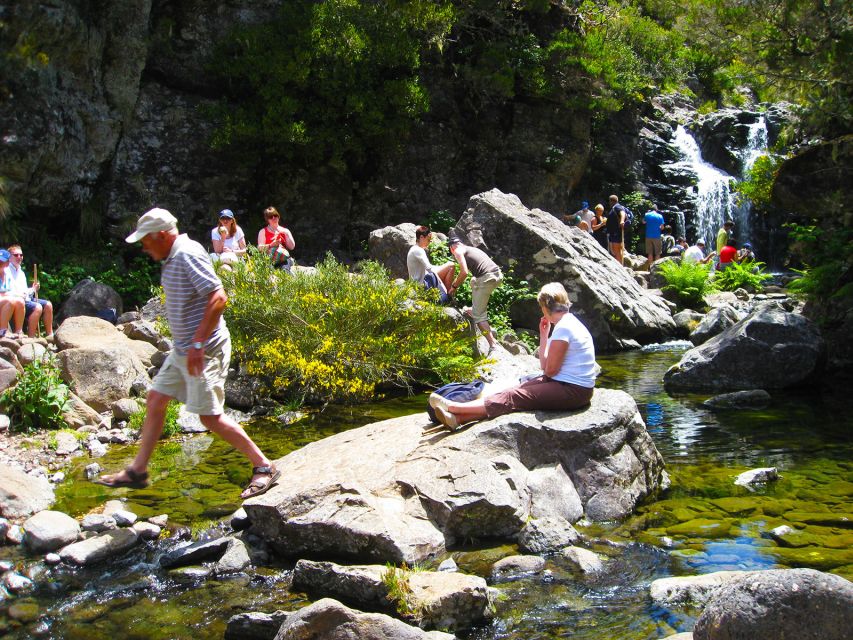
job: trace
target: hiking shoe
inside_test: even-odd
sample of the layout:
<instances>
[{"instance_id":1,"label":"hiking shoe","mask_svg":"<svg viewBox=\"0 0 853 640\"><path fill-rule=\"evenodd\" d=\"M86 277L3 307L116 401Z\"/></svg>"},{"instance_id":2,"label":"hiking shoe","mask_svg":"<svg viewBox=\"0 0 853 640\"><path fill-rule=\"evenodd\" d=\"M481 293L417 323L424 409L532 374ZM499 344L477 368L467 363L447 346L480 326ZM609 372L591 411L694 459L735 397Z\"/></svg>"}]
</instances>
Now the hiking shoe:
<instances>
[{"instance_id":1,"label":"hiking shoe","mask_svg":"<svg viewBox=\"0 0 853 640\"><path fill-rule=\"evenodd\" d=\"M460 423L457 417L452 413L448 409L447 399L436 393L431 393L429 400L429 404L433 409L439 421L446 427L452 431L458 428Z\"/></svg>"}]
</instances>

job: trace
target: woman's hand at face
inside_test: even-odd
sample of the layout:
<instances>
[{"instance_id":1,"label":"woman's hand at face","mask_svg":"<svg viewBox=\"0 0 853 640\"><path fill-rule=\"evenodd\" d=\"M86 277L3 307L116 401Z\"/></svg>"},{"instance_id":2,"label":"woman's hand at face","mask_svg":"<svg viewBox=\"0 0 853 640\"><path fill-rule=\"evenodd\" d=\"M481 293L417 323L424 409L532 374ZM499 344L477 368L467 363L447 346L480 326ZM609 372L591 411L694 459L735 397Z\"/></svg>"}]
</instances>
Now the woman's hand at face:
<instances>
[{"instance_id":1,"label":"woman's hand at face","mask_svg":"<svg viewBox=\"0 0 853 640\"><path fill-rule=\"evenodd\" d=\"M544 334L547 336L550 329L550 322L547 318L543 316L539 322L539 328L540 334Z\"/></svg>"}]
</instances>

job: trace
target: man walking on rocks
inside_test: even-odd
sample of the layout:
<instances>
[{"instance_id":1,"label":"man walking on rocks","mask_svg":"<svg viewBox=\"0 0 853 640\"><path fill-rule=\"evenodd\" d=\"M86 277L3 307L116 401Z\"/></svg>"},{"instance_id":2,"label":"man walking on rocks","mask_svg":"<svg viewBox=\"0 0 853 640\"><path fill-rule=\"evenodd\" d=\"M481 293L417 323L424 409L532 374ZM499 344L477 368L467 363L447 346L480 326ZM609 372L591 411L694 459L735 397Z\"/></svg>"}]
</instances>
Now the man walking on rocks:
<instances>
[{"instance_id":1,"label":"man walking on rocks","mask_svg":"<svg viewBox=\"0 0 853 640\"><path fill-rule=\"evenodd\" d=\"M451 284L448 293L452 296L468 276L469 271L472 277L471 284L472 306L469 315L481 330L489 345L489 353L496 348L497 343L493 335L488 321L487 308L489 299L493 291L501 284L503 276L499 267L487 254L480 249L463 244L460 238L451 236L448 240L451 255L459 265L460 271Z\"/></svg>"},{"instance_id":2,"label":"man walking on rocks","mask_svg":"<svg viewBox=\"0 0 853 640\"><path fill-rule=\"evenodd\" d=\"M620 265L623 265L623 256L626 215L624 206L620 204L616 195L610 195L609 200L611 208L608 214L606 227L607 229L610 252Z\"/></svg>"},{"instance_id":3,"label":"man walking on rocks","mask_svg":"<svg viewBox=\"0 0 853 640\"><path fill-rule=\"evenodd\" d=\"M185 234L178 235L176 218L167 210L154 208L140 217L135 231L126 238L127 243L141 242L143 251L156 261L163 261L161 281L166 297L166 314L172 334L174 348L157 374L148 394L139 450L133 462L123 471L101 477L94 482L110 487L144 488L149 484L148 463L163 429L167 405L173 398L186 404L187 410L198 414L203 425L221 437L247 457L254 467L251 482L241 494L244 499L267 492L281 474L238 423L224 413L224 384L230 361L231 345L230 336L222 316L227 302L227 296L205 249Z\"/></svg>"}]
</instances>

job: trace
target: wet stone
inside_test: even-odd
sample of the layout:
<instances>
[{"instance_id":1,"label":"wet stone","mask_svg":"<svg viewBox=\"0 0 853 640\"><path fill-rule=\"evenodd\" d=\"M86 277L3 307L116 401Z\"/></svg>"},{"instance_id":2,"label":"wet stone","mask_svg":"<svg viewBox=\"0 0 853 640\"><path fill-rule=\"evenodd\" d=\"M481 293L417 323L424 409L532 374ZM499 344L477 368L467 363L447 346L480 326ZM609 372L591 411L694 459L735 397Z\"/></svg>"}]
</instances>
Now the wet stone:
<instances>
[{"instance_id":1,"label":"wet stone","mask_svg":"<svg viewBox=\"0 0 853 640\"><path fill-rule=\"evenodd\" d=\"M545 564L545 560L539 556L533 555L516 555L504 558L498 561L493 565L490 578L492 582L499 582L510 581L533 575L543 571Z\"/></svg>"},{"instance_id":2,"label":"wet stone","mask_svg":"<svg viewBox=\"0 0 853 640\"><path fill-rule=\"evenodd\" d=\"M229 544L229 538L220 538L212 540L197 542L182 546L172 550L160 558L160 565L164 568L171 568L191 565L202 561L219 559L225 552Z\"/></svg>"},{"instance_id":3,"label":"wet stone","mask_svg":"<svg viewBox=\"0 0 853 640\"><path fill-rule=\"evenodd\" d=\"M12 593L18 594L27 592L33 589L34 585L30 579L17 573L9 571L3 577L3 585Z\"/></svg>"},{"instance_id":4,"label":"wet stone","mask_svg":"<svg viewBox=\"0 0 853 640\"><path fill-rule=\"evenodd\" d=\"M101 532L115 529L117 526L117 522L112 516L101 514L87 514L82 520L80 524L82 531L88 531Z\"/></svg>"},{"instance_id":5,"label":"wet stone","mask_svg":"<svg viewBox=\"0 0 853 640\"><path fill-rule=\"evenodd\" d=\"M9 606L7 612L10 618L22 623L28 623L37 620L40 612L37 603L26 601L18 601Z\"/></svg>"}]
</instances>

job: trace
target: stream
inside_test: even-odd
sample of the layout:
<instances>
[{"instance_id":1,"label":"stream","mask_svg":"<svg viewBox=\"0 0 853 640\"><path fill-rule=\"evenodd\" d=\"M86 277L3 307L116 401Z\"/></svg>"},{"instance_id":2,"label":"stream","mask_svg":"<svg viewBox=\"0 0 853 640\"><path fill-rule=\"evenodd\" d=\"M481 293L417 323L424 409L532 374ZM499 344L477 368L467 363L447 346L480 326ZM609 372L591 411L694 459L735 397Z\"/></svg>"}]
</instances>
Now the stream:
<instances>
[{"instance_id":1,"label":"stream","mask_svg":"<svg viewBox=\"0 0 853 640\"><path fill-rule=\"evenodd\" d=\"M647 595L650 582L658 578L726 570L809 567L853 578L853 445L849 436L851 397L776 392L769 409L712 412L701 405L708 395L669 395L662 389L662 376L686 347L684 343L598 357L603 370L598 386L623 389L635 398L649 431L666 462L673 486L640 505L633 516L620 523L578 523L578 530L596 541L594 549L606 557L606 571L593 577L577 575L561 558L550 558L541 576L498 585L502 593L493 622L458 636L464 640L518 639L652 639L691 629L697 611L657 608ZM0 636L17 639L36 637L60 640L167 639L222 640L227 620L235 613L297 608L310 601L304 594L288 592L290 561L275 560L232 578L206 579L187 573L161 571L157 561L164 549L149 543L106 565L85 569L27 563L39 586L35 594L0 603ZM138 491L111 491L84 480L83 469L88 460L80 458L68 469L68 479L57 488L57 509L78 517L109 499L125 496L128 508L143 518L168 512L173 523L195 533L216 527L240 505L238 495L250 472L242 457L216 438L204 433L161 443L152 461L152 487ZM367 423L425 410L426 394L352 407L328 407L292 425L257 420L246 428L270 457L277 458L312 441ZM513 545L482 544L450 551L461 571L487 576L494 561L518 551ZM741 471L764 466L778 466L781 480L754 492L732 484ZM764 536L782 523L801 530L799 546L783 546ZM30 607L38 620L21 628L5 616L11 602ZM133 447L115 447L99 462L107 469L120 468L136 452ZM22 560L18 548L0 546L0 559Z\"/></svg>"}]
</instances>

